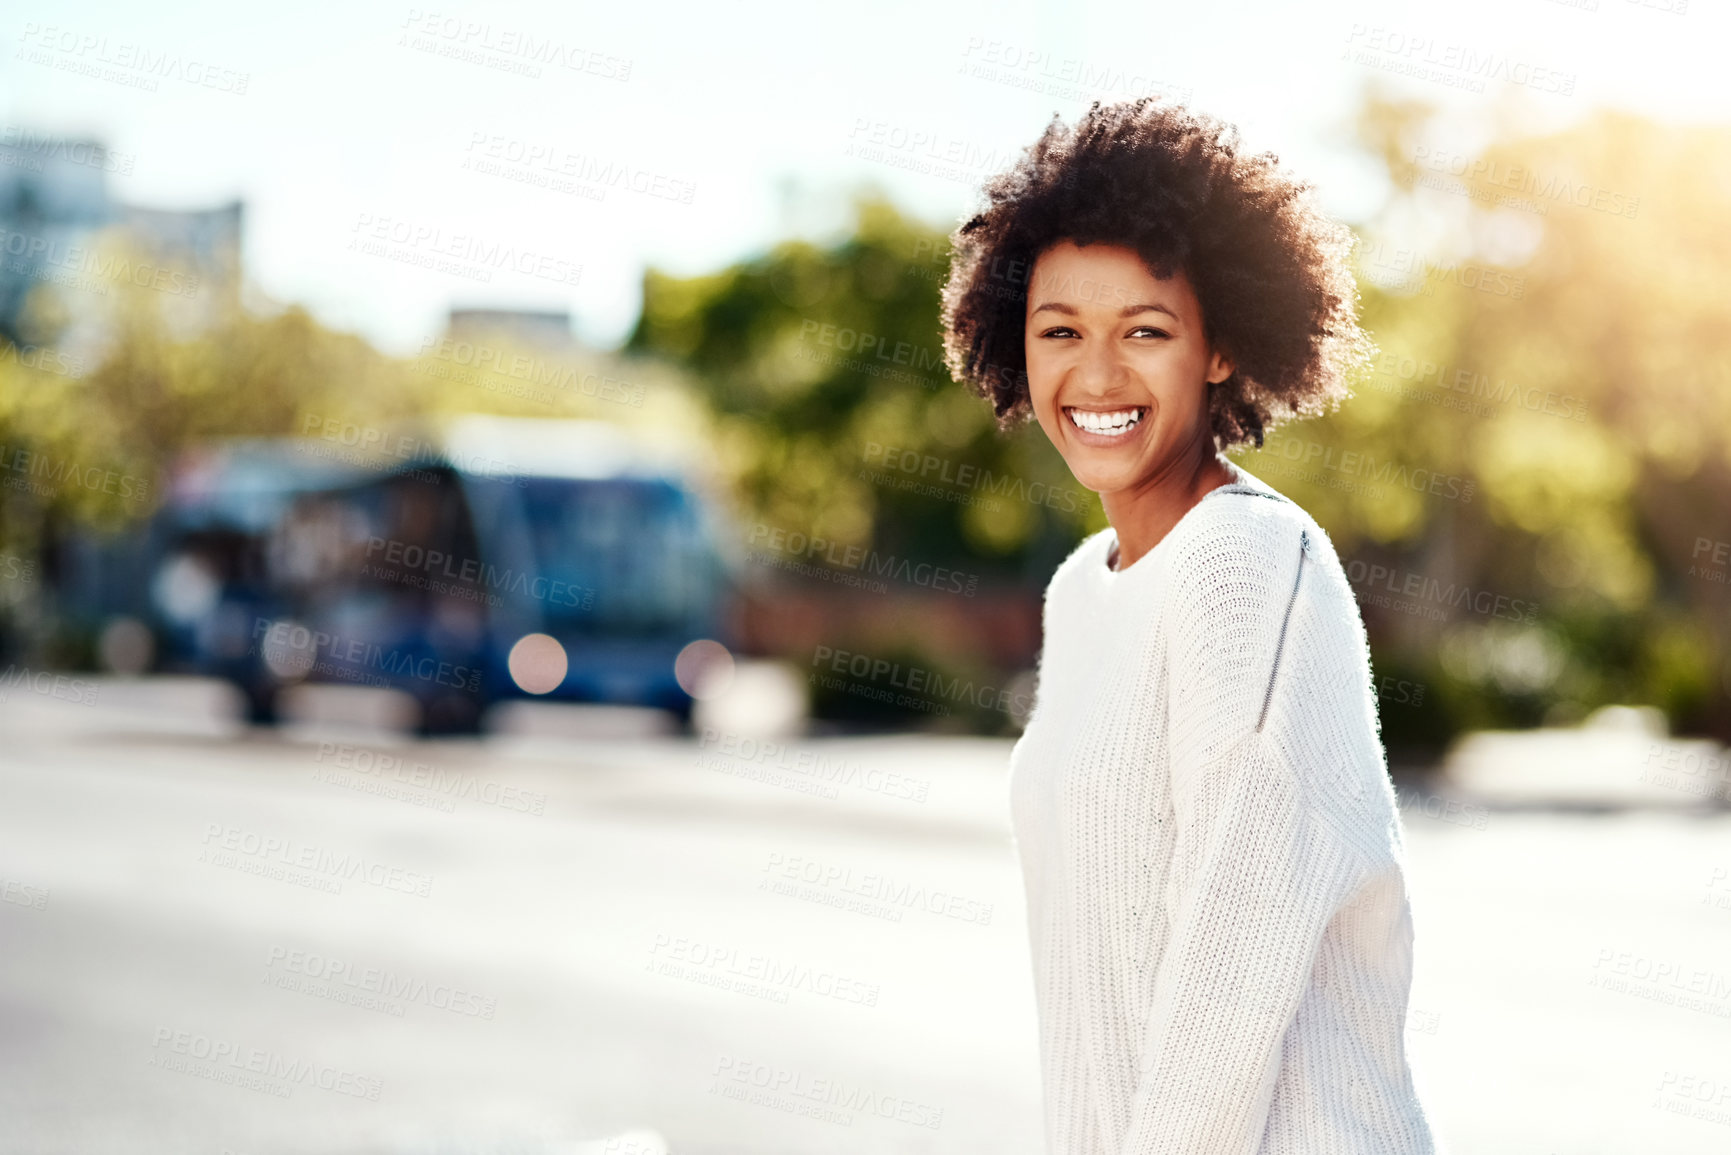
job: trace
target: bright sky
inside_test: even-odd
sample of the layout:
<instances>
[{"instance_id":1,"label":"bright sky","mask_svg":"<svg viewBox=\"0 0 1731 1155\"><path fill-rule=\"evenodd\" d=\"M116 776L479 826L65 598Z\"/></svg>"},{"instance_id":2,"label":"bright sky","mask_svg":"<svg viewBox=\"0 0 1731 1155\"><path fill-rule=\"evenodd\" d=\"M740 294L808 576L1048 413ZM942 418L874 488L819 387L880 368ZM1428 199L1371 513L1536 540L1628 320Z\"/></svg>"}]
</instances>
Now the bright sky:
<instances>
[{"instance_id":1,"label":"bright sky","mask_svg":"<svg viewBox=\"0 0 1731 1155\"><path fill-rule=\"evenodd\" d=\"M275 300L304 302L320 318L400 353L439 329L449 306L570 308L585 340L618 342L636 317L643 268L708 271L794 232L813 235L835 226L847 188L872 180L910 210L948 228L971 205L979 179L1010 161L1055 112L1073 120L1091 100L1174 90L1316 181L1333 212L1362 217L1382 196L1376 173L1347 152L1345 123L1361 86L1376 76L1476 117L1512 93L1543 118L1562 122L1613 105L1672 120L1731 117L1721 52L1730 39L1724 0L1474 0L1424 5L1322 0L1312 3L871 3L510 3L418 8L375 0L320 0L250 9L230 3L58 1L13 7L10 48L0 69L0 127L99 136L131 167L110 179L119 199L163 207L205 207L239 197L246 201L248 274ZM525 271L490 265L485 254L509 246Z\"/></svg>"}]
</instances>

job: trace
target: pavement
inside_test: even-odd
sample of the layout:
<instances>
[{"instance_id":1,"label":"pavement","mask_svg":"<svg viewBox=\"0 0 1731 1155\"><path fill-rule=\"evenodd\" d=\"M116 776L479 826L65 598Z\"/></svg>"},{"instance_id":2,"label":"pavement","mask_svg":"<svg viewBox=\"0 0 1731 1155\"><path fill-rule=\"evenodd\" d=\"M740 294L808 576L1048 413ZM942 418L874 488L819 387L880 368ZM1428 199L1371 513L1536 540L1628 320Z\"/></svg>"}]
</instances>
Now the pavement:
<instances>
[{"instance_id":1,"label":"pavement","mask_svg":"<svg viewBox=\"0 0 1731 1155\"><path fill-rule=\"evenodd\" d=\"M190 680L13 685L0 709L0 1151L623 1155L1041 1151L1035 1022L1020 882L1008 829L1006 740L911 736L774 739L714 726L697 738L553 713L479 740L417 741L368 727L362 712L270 731L239 726L222 687ZM1507 734L1461 745L1431 784L1401 788L1419 946L1407 1040L1422 1089L1448 1152L1577 1155L1731 1151L1731 816L1705 783L1721 750L1673 743L1625 717L1539 748ZM1578 783L1585 751L1597 751L1595 789L1558 799L1543 777Z\"/></svg>"}]
</instances>

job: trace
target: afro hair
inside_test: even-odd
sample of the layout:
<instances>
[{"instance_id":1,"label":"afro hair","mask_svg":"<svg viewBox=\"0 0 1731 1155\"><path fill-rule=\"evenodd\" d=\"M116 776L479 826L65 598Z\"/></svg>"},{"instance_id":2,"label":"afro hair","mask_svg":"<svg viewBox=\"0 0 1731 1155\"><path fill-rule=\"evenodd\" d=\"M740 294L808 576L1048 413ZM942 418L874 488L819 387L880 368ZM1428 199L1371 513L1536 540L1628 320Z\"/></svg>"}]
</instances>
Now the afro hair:
<instances>
[{"instance_id":1,"label":"afro hair","mask_svg":"<svg viewBox=\"0 0 1731 1155\"><path fill-rule=\"evenodd\" d=\"M1035 260L1055 242L1120 245L1136 251L1157 278L1183 272L1198 295L1208 344L1230 357L1235 371L1209 391L1210 427L1218 450L1262 439L1275 420L1322 414L1348 396L1348 374L1372 349L1357 320L1357 289L1350 265L1354 235L1315 206L1311 186L1280 170L1274 153L1246 155L1235 128L1167 101L1148 98L1115 104L1094 103L1073 128L1055 118L1011 168L987 180L985 208L956 228L941 308L946 362L953 376L991 401L1001 430L1032 416L1024 347L1028 283Z\"/></svg>"}]
</instances>

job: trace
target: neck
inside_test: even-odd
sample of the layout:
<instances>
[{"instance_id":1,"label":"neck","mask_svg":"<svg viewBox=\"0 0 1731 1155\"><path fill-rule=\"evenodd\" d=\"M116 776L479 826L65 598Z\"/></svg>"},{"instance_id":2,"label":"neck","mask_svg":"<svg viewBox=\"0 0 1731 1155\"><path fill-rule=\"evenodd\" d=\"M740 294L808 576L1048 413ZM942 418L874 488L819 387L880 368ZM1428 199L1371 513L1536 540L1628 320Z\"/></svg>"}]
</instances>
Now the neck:
<instances>
[{"instance_id":1,"label":"neck","mask_svg":"<svg viewBox=\"0 0 1731 1155\"><path fill-rule=\"evenodd\" d=\"M1191 448L1135 486L1101 495L1103 509L1116 534L1118 543L1117 570L1126 569L1158 545L1183 516L1210 491L1232 480L1233 475L1208 438L1194 443Z\"/></svg>"}]
</instances>

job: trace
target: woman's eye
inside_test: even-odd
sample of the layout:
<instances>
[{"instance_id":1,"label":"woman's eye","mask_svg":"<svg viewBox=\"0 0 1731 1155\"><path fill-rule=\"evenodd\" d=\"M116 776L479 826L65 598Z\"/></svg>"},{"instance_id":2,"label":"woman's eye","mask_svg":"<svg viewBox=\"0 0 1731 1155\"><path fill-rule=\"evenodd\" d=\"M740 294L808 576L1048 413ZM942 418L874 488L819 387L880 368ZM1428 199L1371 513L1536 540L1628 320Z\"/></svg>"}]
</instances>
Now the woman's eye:
<instances>
[{"instance_id":1,"label":"woman's eye","mask_svg":"<svg viewBox=\"0 0 1731 1155\"><path fill-rule=\"evenodd\" d=\"M1150 326L1138 326L1130 332L1129 336L1136 336L1145 335L1160 338L1164 338L1170 335L1166 331Z\"/></svg>"},{"instance_id":2,"label":"woman's eye","mask_svg":"<svg viewBox=\"0 0 1731 1155\"><path fill-rule=\"evenodd\" d=\"M1040 335L1044 338L1075 336L1075 331L1069 327L1063 326L1057 326L1044 331Z\"/></svg>"}]
</instances>

